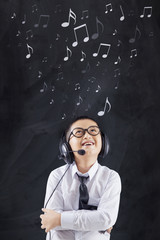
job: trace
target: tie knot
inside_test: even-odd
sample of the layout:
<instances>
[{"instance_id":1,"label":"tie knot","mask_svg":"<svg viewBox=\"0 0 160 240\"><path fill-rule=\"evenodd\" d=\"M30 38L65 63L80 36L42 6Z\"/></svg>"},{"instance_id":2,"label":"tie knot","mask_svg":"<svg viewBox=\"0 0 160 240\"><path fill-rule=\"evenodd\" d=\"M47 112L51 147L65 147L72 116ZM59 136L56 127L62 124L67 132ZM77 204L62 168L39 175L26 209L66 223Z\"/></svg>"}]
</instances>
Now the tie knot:
<instances>
[{"instance_id":1,"label":"tie knot","mask_svg":"<svg viewBox=\"0 0 160 240\"><path fill-rule=\"evenodd\" d=\"M78 177L81 184L85 183L89 177L90 176L84 177L86 176L79 176L78 173L76 173Z\"/></svg>"}]
</instances>

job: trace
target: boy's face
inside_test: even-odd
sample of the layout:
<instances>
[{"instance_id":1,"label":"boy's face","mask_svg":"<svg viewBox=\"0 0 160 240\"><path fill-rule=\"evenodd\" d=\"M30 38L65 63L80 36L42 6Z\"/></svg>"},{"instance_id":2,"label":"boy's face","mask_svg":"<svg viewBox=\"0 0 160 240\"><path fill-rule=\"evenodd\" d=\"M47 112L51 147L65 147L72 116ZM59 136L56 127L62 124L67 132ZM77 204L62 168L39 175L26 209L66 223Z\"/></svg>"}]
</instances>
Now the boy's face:
<instances>
[{"instance_id":1,"label":"boy's face","mask_svg":"<svg viewBox=\"0 0 160 240\"><path fill-rule=\"evenodd\" d=\"M90 135L86 130L85 133L82 137L76 138L72 133L70 137L69 143L73 151L76 151L80 149L84 149L86 153L84 156L86 156L86 154L89 154L93 156L93 155L97 157L101 150L102 146L102 140L100 132L96 136ZM92 120L88 119L80 119L82 120L77 120L77 121L73 123L69 131L69 135L73 130L73 129L78 128L88 129L88 127L92 126L96 126L98 127L97 123ZM74 153L75 157L78 153Z\"/></svg>"}]
</instances>

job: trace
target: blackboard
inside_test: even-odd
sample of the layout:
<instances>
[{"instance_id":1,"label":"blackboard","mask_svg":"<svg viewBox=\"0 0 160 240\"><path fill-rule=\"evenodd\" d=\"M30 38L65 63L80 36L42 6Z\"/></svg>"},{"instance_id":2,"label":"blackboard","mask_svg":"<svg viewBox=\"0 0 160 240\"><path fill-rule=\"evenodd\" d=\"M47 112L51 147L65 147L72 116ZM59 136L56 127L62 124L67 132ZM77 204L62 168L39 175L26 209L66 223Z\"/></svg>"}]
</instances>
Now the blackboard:
<instances>
[{"instance_id":1,"label":"blackboard","mask_svg":"<svg viewBox=\"0 0 160 240\"><path fill-rule=\"evenodd\" d=\"M39 240L45 238L45 234L40 228L39 216L43 203L47 178L51 170L64 164L58 157L58 145L60 137L67 124L76 116L87 115L94 118L100 123L110 139L111 149L107 157L101 163L119 172L122 180L122 190L119 216L116 224L112 232L111 240L130 240L138 238L148 240L159 239L160 235L159 226L159 195L158 191L159 173L159 131L160 109L159 95L160 85L159 81L160 33L160 23L159 2L150 0L144 1L128 0L105 0L67 1L31 0L27 1L9 0L0 2L0 70L1 74L0 87L1 168L0 201L1 214L0 225L0 238L4 240L12 239L21 240L35 239Z\"/></svg>"}]
</instances>

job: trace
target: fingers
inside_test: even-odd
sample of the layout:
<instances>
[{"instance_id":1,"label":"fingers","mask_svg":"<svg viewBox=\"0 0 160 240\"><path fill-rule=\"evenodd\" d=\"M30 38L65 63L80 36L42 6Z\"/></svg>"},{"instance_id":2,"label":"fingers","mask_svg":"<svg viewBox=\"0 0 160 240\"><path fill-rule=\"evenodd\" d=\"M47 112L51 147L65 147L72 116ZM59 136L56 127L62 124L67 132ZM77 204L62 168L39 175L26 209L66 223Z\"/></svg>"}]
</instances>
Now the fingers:
<instances>
[{"instance_id":1,"label":"fingers","mask_svg":"<svg viewBox=\"0 0 160 240\"><path fill-rule=\"evenodd\" d=\"M111 228L107 229L107 232L110 233L112 232L110 231L114 228L113 227L109 227Z\"/></svg>"},{"instance_id":2,"label":"fingers","mask_svg":"<svg viewBox=\"0 0 160 240\"><path fill-rule=\"evenodd\" d=\"M46 228L46 230L44 225L41 225L41 229L45 229L45 232L48 233L49 231L50 230Z\"/></svg>"},{"instance_id":3,"label":"fingers","mask_svg":"<svg viewBox=\"0 0 160 240\"><path fill-rule=\"evenodd\" d=\"M48 211L48 209L42 208L41 210L45 213L49 212Z\"/></svg>"}]
</instances>

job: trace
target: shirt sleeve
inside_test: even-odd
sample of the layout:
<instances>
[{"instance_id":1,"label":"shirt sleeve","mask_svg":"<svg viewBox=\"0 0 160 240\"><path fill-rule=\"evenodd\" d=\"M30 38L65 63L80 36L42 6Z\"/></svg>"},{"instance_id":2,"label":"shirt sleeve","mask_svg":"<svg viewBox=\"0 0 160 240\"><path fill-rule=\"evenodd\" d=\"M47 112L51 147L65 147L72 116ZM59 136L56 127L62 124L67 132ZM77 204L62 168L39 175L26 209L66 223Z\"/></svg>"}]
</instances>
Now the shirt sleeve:
<instances>
[{"instance_id":1,"label":"shirt sleeve","mask_svg":"<svg viewBox=\"0 0 160 240\"><path fill-rule=\"evenodd\" d=\"M59 181L59 176L56 175L59 175L55 172L57 171L52 171L49 176L48 179L46 189L45 199L44 203L44 207L50 209L54 210L58 212L62 212L63 210L63 201L62 194Z\"/></svg>"},{"instance_id":2,"label":"shirt sleeve","mask_svg":"<svg viewBox=\"0 0 160 240\"><path fill-rule=\"evenodd\" d=\"M62 213L63 209L64 209L62 189L61 188L61 183L60 174L56 171L58 170L55 170L51 172L48 178L46 189L46 191L44 203L44 207L48 209L51 209L59 213ZM65 230L67 229L60 227L62 226L59 226L53 229L58 230Z\"/></svg>"},{"instance_id":3,"label":"shirt sleeve","mask_svg":"<svg viewBox=\"0 0 160 240\"><path fill-rule=\"evenodd\" d=\"M102 231L106 230L114 225L117 219L119 206L121 189L121 181L119 176L117 172L111 170L109 179L106 185L106 187L104 192L101 197L97 210L87 210L69 211L65 211L61 213L61 227L67 229L81 231Z\"/></svg>"}]
</instances>

